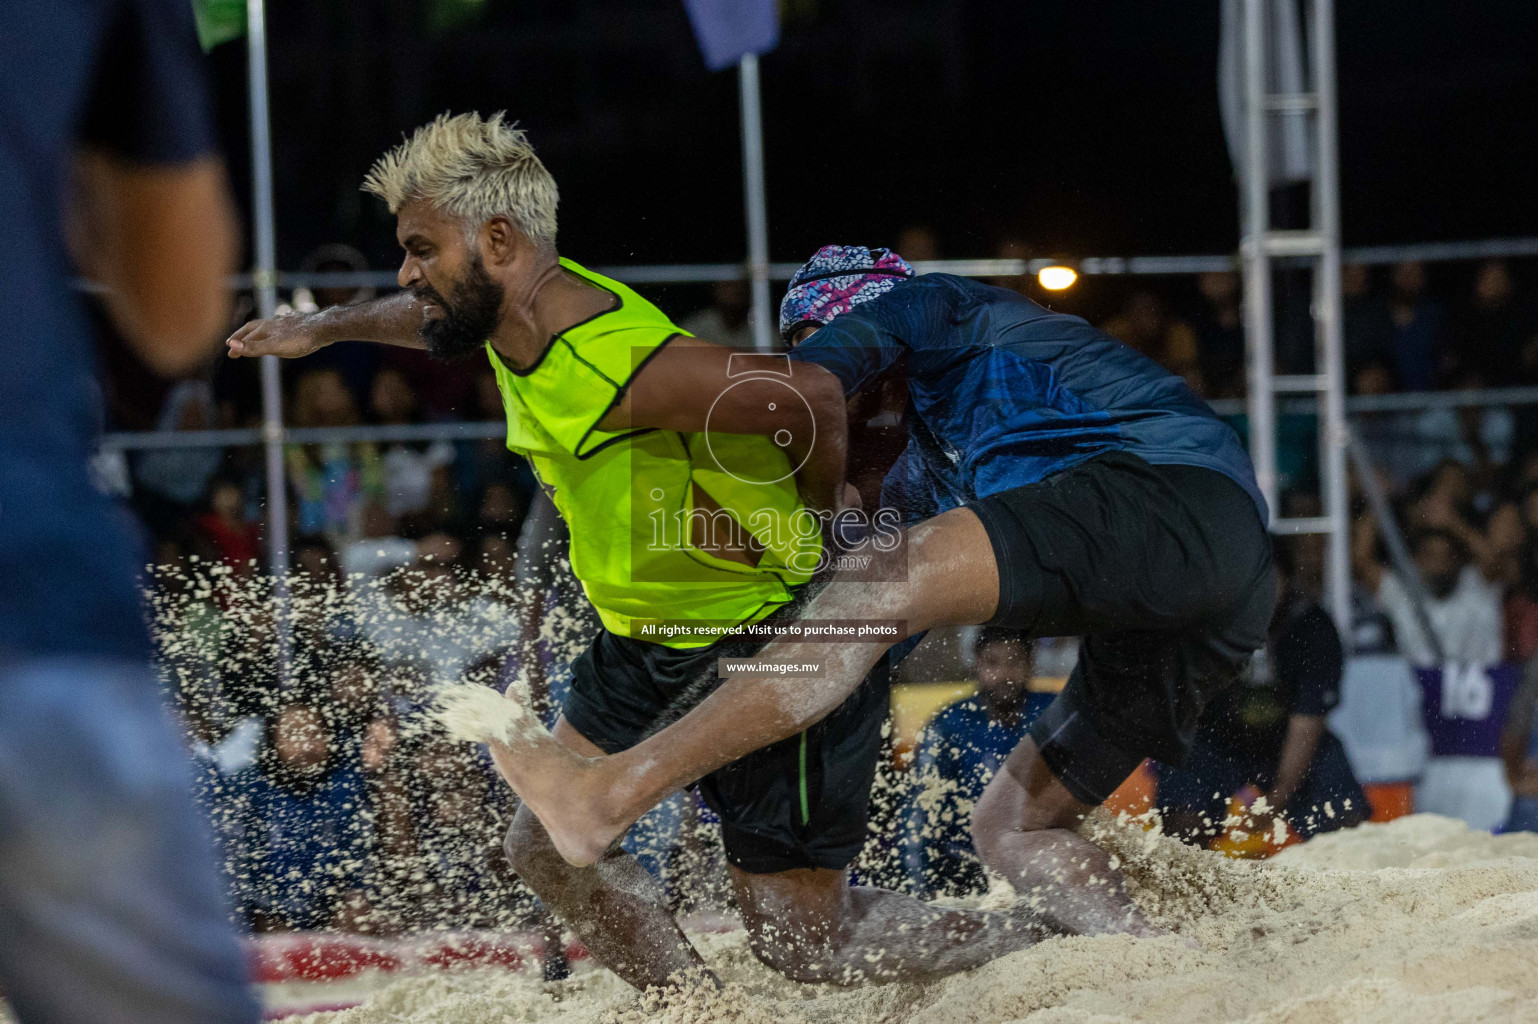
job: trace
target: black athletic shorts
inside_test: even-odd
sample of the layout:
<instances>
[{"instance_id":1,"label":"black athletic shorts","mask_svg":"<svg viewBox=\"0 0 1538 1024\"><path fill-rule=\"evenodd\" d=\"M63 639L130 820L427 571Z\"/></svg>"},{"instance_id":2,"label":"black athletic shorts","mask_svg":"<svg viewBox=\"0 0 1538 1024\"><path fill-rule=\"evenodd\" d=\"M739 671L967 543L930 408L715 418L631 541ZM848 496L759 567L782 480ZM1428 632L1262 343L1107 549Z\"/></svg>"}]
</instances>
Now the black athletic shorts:
<instances>
[{"instance_id":1,"label":"black athletic shorts","mask_svg":"<svg viewBox=\"0 0 1538 1024\"><path fill-rule=\"evenodd\" d=\"M1044 760L1077 800L1098 805L1148 756L1172 766L1183 764L1202 710L1217 690L1235 681L1251 654L1264 643L1276 595L1269 538L1255 503L1243 488L1217 471L1182 465L1153 465L1133 455L1115 451L1038 482L969 503L989 533L1000 576L999 605L992 623L1025 630L1035 636L1083 636L1077 665L1057 700L1033 723L1030 732Z\"/></svg>"},{"instance_id":2,"label":"black athletic shorts","mask_svg":"<svg viewBox=\"0 0 1538 1024\"><path fill-rule=\"evenodd\" d=\"M888 712L889 674L884 657L845 703L805 732L749 754L702 779L697 787L710 808L720 817L726 858L747 873L766 874L801 868L844 869L856 858L866 841L870 794ZM609 754L628 748L685 714L718 686L717 659L751 657L766 641L727 637L704 649L677 649L604 631L573 664L572 688L562 714L578 732ZM796 616L820 582L802 588L794 601L771 616L771 620Z\"/></svg>"}]
</instances>

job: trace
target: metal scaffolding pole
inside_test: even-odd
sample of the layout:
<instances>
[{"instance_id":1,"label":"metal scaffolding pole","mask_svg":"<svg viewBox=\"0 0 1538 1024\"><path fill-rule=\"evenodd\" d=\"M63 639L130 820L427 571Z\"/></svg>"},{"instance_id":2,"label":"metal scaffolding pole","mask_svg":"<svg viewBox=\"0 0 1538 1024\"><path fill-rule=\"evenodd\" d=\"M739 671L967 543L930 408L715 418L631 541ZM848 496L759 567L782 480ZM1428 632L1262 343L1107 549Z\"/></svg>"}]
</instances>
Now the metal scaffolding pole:
<instances>
[{"instance_id":1,"label":"metal scaffolding pole","mask_svg":"<svg viewBox=\"0 0 1538 1024\"><path fill-rule=\"evenodd\" d=\"M1341 275L1341 245L1336 94L1336 63L1333 0L1313 0L1310 54L1317 105L1316 118L1317 174L1313 191L1315 227L1323 237L1315 279L1316 369L1325 379L1321 394L1323 409L1320 434L1323 510L1330 524L1325 571L1330 611L1344 637L1351 634L1350 517L1347 489L1347 446L1350 438L1345 409L1345 371L1343 349L1343 305Z\"/></svg>"},{"instance_id":2,"label":"metal scaffolding pole","mask_svg":"<svg viewBox=\"0 0 1538 1024\"><path fill-rule=\"evenodd\" d=\"M1265 64L1265 0L1246 0L1244 14L1244 105L1246 121L1246 163L1241 177L1244 283L1250 455L1262 495L1274 520L1277 516L1277 484L1275 446L1275 397L1271 382L1273 374L1273 323L1271 262L1264 241L1270 227Z\"/></svg>"},{"instance_id":3,"label":"metal scaffolding pole","mask_svg":"<svg viewBox=\"0 0 1538 1024\"><path fill-rule=\"evenodd\" d=\"M276 250L264 0L247 0L248 79L252 172L253 286L259 317L273 317L276 309ZM277 588L278 614L278 663L280 678L287 677L289 642L286 583L289 569L289 543L283 445L283 426L280 360L271 354L260 360L267 497L269 564Z\"/></svg>"},{"instance_id":4,"label":"metal scaffolding pole","mask_svg":"<svg viewBox=\"0 0 1538 1024\"><path fill-rule=\"evenodd\" d=\"M1346 429L1343 348L1333 0L1313 0L1307 26L1312 91L1271 93L1272 34L1295 10L1279 0L1244 0L1243 76L1245 121L1244 160L1241 178L1244 239L1241 244L1245 286L1251 456L1262 492L1271 510L1271 531L1284 534L1314 533L1327 535L1326 584L1329 610L1343 636L1350 636L1349 514L1346 490ZM1279 513L1276 456L1276 395L1280 393L1313 395L1320 410L1321 479L1323 516L1289 519ZM1277 375L1274 364L1273 258L1302 257L1314 267L1313 313L1316 357L1315 374ZM1313 145L1309 147L1312 226L1301 230L1275 230L1271 224L1271 118L1302 115L1313 113Z\"/></svg>"},{"instance_id":5,"label":"metal scaffolding pole","mask_svg":"<svg viewBox=\"0 0 1538 1024\"><path fill-rule=\"evenodd\" d=\"M755 347L760 351L770 351L774 346L774 319L770 306L770 277L761 104L757 56L751 53L744 56L739 63L739 82L746 218L748 237L748 262L751 280L752 302L750 317Z\"/></svg>"}]
</instances>

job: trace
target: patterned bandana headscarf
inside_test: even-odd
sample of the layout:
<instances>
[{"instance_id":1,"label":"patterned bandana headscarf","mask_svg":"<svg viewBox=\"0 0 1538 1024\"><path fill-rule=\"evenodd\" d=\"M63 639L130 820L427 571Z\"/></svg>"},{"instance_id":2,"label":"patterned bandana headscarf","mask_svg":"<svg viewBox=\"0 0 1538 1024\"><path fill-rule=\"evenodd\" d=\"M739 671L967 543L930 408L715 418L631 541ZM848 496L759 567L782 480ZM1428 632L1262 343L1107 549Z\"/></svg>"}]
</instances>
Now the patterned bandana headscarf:
<instances>
[{"instance_id":1,"label":"patterned bandana headscarf","mask_svg":"<svg viewBox=\"0 0 1538 1024\"><path fill-rule=\"evenodd\" d=\"M786 342L796 329L808 323L824 325L858 305L880 296L914 273L910 265L897 254L886 248L869 249L863 246L823 246L793 277L780 308L779 330Z\"/></svg>"}]
</instances>

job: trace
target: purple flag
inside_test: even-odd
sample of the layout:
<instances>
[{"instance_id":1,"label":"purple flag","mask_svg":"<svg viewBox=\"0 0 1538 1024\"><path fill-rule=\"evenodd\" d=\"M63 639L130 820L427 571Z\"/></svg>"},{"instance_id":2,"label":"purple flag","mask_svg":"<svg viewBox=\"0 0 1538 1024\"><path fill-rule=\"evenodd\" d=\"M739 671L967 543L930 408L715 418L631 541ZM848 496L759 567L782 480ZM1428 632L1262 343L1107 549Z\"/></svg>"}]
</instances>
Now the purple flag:
<instances>
[{"instance_id":1,"label":"purple flag","mask_svg":"<svg viewBox=\"0 0 1538 1024\"><path fill-rule=\"evenodd\" d=\"M713 72L735 65L746 54L760 54L775 48L779 39L778 0L683 0L706 64Z\"/></svg>"}]
</instances>

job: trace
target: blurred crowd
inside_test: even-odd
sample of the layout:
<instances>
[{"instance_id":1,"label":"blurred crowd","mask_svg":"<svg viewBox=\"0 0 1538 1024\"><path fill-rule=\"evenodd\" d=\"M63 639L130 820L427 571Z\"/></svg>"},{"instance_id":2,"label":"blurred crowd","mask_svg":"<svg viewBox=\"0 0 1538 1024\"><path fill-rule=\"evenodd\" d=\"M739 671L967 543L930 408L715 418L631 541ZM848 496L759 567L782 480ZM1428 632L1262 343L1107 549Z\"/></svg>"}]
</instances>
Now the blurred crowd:
<instances>
[{"instance_id":1,"label":"blurred crowd","mask_svg":"<svg viewBox=\"0 0 1538 1024\"><path fill-rule=\"evenodd\" d=\"M102 458L98 475L128 497L152 543L157 614L168 668L191 738L200 781L243 918L255 929L337 928L379 932L422 927L511 927L540 919L507 870L498 844L511 797L483 755L420 726L433 686L464 680L531 686L536 702L560 691L562 665L593 627L558 559L529 579L528 552L561 549L527 466L490 439L296 444L286 447L296 630L288 649L280 649L265 561L263 456L259 447L150 448ZM1353 481L1353 630L1335 642L1345 654L1397 653L1415 664L1525 665L1498 704L1502 773L1517 798L1512 824L1538 828L1538 742L1532 728L1538 678L1538 404L1470 408L1389 410L1352 416L1419 576L1406 576L1358 481ZM1505 261L1449 270L1434 291L1421 263L1345 270L1345 332L1351 392L1361 395L1538 383L1538 306ZM973 636L961 665L979 689L935 719L911 761L892 758L893 781L876 816L889 837L914 830L903 823L952 800L945 822L963 823L970 798L1049 696L1031 690L1034 648L1017 637ZM286 367L285 419L291 427L391 426L504 418L493 374L481 359L445 366L411 350L342 343ZM1243 397L1244 361L1240 280L1229 272L1164 287L1128 280L1045 294L1030 276L995 282L1092 321L1179 374L1210 400ZM199 379L160 383L108 347L105 407L110 429L198 431L260 422L254 362L228 362ZM892 841L866 867L919 892L966 888L982 876L966 859L964 831L928 832L922 849ZM733 281L661 297L687 330L725 344L750 346L748 287ZM1283 514L1320 515L1312 417L1282 417ZM684 800L649 825L649 864L666 875L676 855L711 858L708 813ZM1278 372L1312 373L1312 341L1279 287ZM1323 538L1302 536L1285 541L1295 593L1314 603L1322 596ZM286 298L300 310L360 300L366 289L301 289ZM896 247L914 262L943 256L932 231L909 227ZM307 259L305 270L363 270L360 255L331 245ZM1283 707L1329 688L1313 678L1287 684ZM1022 241L1002 242L998 256L1034 256ZM564 616L559 643L545 623ZM1308 717L1329 710L1313 697Z\"/></svg>"}]
</instances>

